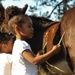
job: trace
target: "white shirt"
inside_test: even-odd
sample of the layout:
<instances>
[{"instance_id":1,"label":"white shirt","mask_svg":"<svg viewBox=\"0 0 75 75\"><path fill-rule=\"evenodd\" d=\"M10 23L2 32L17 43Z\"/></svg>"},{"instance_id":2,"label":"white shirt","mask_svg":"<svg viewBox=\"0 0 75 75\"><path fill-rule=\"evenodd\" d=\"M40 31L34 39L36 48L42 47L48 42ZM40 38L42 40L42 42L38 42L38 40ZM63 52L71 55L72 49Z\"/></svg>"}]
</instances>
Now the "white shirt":
<instances>
[{"instance_id":1,"label":"white shirt","mask_svg":"<svg viewBox=\"0 0 75 75\"><path fill-rule=\"evenodd\" d=\"M36 75L37 71L37 66L32 64L25 59L22 55L22 52L27 49L31 50L31 49L28 43L24 41L20 40L16 40L14 43L12 55L13 59L12 60L12 75Z\"/></svg>"},{"instance_id":2,"label":"white shirt","mask_svg":"<svg viewBox=\"0 0 75 75\"><path fill-rule=\"evenodd\" d=\"M0 56L0 75L11 75L11 54L1 53Z\"/></svg>"}]
</instances>

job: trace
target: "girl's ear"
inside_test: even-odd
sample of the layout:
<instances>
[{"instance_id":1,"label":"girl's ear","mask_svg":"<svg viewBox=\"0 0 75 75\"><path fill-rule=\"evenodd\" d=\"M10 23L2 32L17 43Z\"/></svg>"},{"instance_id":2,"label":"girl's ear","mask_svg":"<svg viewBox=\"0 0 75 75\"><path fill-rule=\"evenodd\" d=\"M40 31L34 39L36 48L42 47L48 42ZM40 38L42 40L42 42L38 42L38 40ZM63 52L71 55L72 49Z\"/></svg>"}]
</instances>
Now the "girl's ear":
<instances>
[{"instance_id":1,"label":"girl's ear","mask_svg":"<svg viewBox=\"0 0 75 75\"><path fill-rule=\"evenodd\" d=\"M6 48L6 44L2 44L2 48Z\"/></svg>"},{"instance_id":2,"label":"girl's ear","mask_svg":"<svg viewBox=\"0 0 75 75\"><path fill-rule=\"evenodd\" d=\"M1 47L2 49L1 48L2 52L5 52L7 48L6 49L7 45L5 44L0 45L3 47Z\"/></svg>"},{"instance_id":3,"label":"girl's ear","mask_svg":"<svg viewBox=\"0 0 75 75\"><path fill-rule=\"evenodd\" d=\"M16 25L15 24L14 29L15 33L19 33L20 32L20 28Z\"/></svg>"}]
</instances>

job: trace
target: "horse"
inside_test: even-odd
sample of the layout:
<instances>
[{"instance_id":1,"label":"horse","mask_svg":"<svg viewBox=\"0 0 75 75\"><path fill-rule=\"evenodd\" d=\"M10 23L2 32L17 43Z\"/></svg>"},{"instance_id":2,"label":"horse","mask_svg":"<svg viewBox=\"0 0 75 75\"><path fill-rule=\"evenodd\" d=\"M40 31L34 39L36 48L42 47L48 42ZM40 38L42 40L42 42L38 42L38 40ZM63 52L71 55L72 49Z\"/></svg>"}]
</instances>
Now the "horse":
<instances>
[{"instance_id":1,"label":"horse","mask_svg":"<svg viewBox=\"0 0 75 75\"><path fill-rule=\"evenodd\" d=\"M75 53L74 55L75 49L74 51L75 47L74 45L75 43L75 33L74 35L75 29L75 12L74 14L75 10L75 5L74 7L67 11L64 15L61 21L61 26L60 24L61 30L61 36L65 31L65 35L62 41L63 41L64 48L65 50L66 56L68 63L69 66L73 73L75 73Z\"/></svg>"},{"instance_id":2,"label":"horse","mask_svg":"<svg viewBox=\"0 0 75 75\"><path fill-rule=\"evenodd\" d=\"M61 49L59 53L60 54L57 54L53 56L48 60L46 64L47 66L46 65L47 69L51 72L49 73L53 73L50 75L73 75L73 74L70 68L67 63L67 61L65 55L66 55L63 44L62 43L61 41ZM45 50L45 52L47 52L52 49L53 46L59 43L59 42L61 38L64 39L62 37L63 33L61 36L61 32L60 25L61 25L60 22L56 24L54 24L47 29L44 33L43 38L43 48L46 43L47 43ZM45 74L47 75L47 73Z\"/></svg>"},{"instance_id":3,"label":"horse","mask_svg":"<svg viewBox=\"0 0 75 75\"><path fill-rule=\"evenodd\" d=\"M60 75L58 74L67 75L75 75L75 53L74 55L75 49L74 51L75 47L74 45L75 43L75 33L74 35L75 27L75 12L74 14L75 10L75 5L74 7L68 10L63 16L61 20L57 31L55 33L55 29L54 31L53 26L47 29L44 34L43 41L43 47L47 41L46 49L46 53L47 52L52 48L54 44L59 44L57 43L61 40L58 38L61 38L63 34L64 34L61 45L62 46L61 50L59 54L54 56L49 60L47 64L49 65L48 69L56 74ZM59 74L57 71L58 69L60 72ZM55 60L56 59L58 60Z\"/></svg>"}]
</instances>

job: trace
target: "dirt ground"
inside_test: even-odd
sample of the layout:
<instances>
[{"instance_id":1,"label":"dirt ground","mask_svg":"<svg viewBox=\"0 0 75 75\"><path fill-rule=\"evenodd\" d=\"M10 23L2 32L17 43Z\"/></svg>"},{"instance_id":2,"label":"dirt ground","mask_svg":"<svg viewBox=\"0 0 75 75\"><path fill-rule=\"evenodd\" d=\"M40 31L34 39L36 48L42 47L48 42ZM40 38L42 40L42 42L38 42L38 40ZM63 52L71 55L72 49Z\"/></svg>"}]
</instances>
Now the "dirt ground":
<instances>
[{"instance_id":1,"label":"dirt ground","mask_svg":"<svg viewBox=\"0 0 75 75\"><path fill-rule=\"evenodd\" d=\"M45 72L43 68L40 66L38 66L38 74L36 75L75 75L75 74L73 74L68 65L66 61L61 61L63 62L59 62L59 64L55 65L58 67L52 66L54 67L48 67L49 72Z\"/></svg>"}]
</instances>

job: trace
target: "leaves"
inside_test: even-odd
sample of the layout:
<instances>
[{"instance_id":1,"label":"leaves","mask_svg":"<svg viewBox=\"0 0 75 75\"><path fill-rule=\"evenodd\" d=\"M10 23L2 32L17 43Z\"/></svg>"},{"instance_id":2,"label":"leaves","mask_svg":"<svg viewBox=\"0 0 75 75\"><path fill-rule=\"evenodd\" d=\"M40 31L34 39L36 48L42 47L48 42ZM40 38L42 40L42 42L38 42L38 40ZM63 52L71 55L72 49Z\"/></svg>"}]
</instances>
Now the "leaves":
<instances>
[{"instance_id":1,"label":"leaves","mask_svg":"<svg viewBox=\"0 0 75 75\"><path fill-rule=\"evenodd\" d=\"M74 6L75 2L74 0L34 0L38 5L36 7L40 13L43 13L41 15L43 16L44 14L46 18L46 16L51 19L54 15L59 17L56 17L56 19L61 20L62 17L65 12ZM41 8L40 6L44 7L42 8L46 7L47 8L48 7L52 7L53 8L52 13L50 10L46 10L44 13L43 11L38 9L39 6ZM35 12L35 11L34 10L34 12ZM52 14L53 14L53 15L52 16ZM54 18L55 18L55 17L54 16Z\"/></svg>"}]
</instances>

